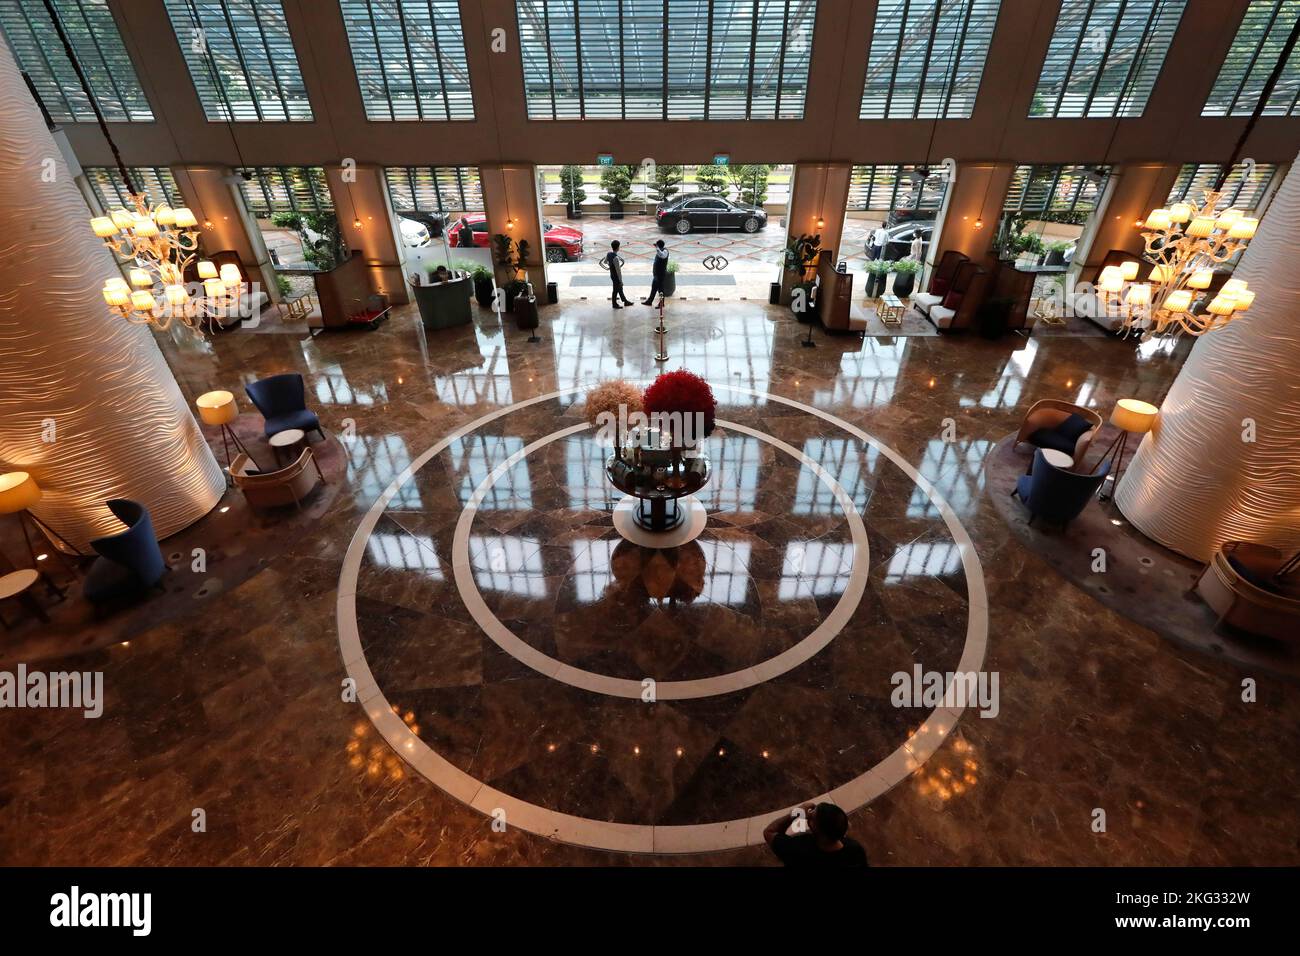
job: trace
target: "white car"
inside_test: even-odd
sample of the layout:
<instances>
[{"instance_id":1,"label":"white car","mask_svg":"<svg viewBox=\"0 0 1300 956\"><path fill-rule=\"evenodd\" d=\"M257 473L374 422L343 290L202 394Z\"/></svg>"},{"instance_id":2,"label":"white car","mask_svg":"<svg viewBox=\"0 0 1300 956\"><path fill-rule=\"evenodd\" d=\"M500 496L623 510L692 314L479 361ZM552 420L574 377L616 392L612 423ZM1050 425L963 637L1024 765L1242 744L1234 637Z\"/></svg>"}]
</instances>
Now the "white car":
<instances>
[{"instance_id":1,"label":"white car","mask_svg":"<svg viewBox=\"0 0 1300 956\"><path fill-rule=\"evenodd\" d=\"M402 217L399 226L403 240L406 245L413 248L420 248L431 244L431 235L426 225L418 221Z\"/></svg>"}]
</instances>

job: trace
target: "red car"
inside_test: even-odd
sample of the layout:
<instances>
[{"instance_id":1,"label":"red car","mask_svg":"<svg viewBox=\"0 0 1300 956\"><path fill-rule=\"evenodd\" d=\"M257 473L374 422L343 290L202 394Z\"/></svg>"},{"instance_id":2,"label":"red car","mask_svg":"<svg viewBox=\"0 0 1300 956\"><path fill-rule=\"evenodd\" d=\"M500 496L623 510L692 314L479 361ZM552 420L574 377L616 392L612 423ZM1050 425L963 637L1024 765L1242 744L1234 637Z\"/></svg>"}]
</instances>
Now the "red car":
<instances>
[{"instance_id":1,"label":"red car","mask_svg":"<svg viewBox=\"0 0 1300 956\"><path fill-rule=\"evenodd\" d=\"M569 227L556 225L543 220L546 262L562 262L579 260L583 254L582 233ZM451 247L487 247L491 244L485 214L470 214L456 221L449 230Z\"/></svg>"}]
</instances>

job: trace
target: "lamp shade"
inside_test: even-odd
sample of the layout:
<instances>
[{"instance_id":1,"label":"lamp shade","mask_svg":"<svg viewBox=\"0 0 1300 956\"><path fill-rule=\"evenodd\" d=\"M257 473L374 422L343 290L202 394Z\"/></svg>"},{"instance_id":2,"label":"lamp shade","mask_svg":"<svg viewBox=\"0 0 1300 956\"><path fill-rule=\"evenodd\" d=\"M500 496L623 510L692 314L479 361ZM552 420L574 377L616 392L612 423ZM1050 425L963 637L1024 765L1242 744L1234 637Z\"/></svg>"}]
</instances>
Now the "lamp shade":
<instances>
[{"instance_id":1,"label":"lamp shade","mask_svg":"<svg viewBox=\"0 0 1300 956\"><path fill-rule=\"evenodd\" d=\"M1149 277L1150 281L1160 284L1167 282L1173 277L1174 273L1172 266L1164 264L1157 264L1152 267Z\"/></svg>"},{"instance_id":2,"label":"lamp shade","mask_svg":"<svg viewBox=\"0 0 1300 956\"><path fill-rule=\"evenodd\" d=\"M1213 279L1213 273L1211 270L1201 269L1195 271L1189 278L1186 284L1188 288L1200 290L1207 290Z\"/></svg>"},{"instance_id":3,"label":"lamp shade","mask_svg":"<svg viewBox=\"0 0 1300 956\"><path fill-rule=\"evenodd\" d=\"M212 261L206 260L200 260L197 265L197 271L198 277L202 280L218 278L218 270L216 266Z\"/></svg>"},{"instance_id":4,"label":"lamp shade","mask_svg":"<svg viewBox=\"0 0 1300 956\"><path fill-rule=\"evenodd\" d=\"M1125 281L1132 281L1136 279L1141 265L1136 261L1127 261L1120 264L1120 269L1122 276Z\"/></svg>"},{"instance_id":5,"label":"lamp shade","mask_svg":"<svg viewBox=\"0 0 1300 956\"><path fill-rule=\"evenodd\" d=\"M1170 219L1175 223L1181 223L1186 222L1193 217L1193 209L1191 205L1185 202L1178 202L1169 207L1168 211Z\"/></svg>"},{"instance_id":6,"label":"lamp shade","mask_svg":"<svg viewBox=\"0 0 1300 956\"><path fill-rule=\"evenodd\" d=\"M1162 304L1164 309L1172 313L1182 313L1187 312L1191 304L1192 298L1192 292L1186 289L1181 289L1173 292L1167 296Z\"/></svg>"},{"instance_id":7,"label":"lamp shade","mask_svg":"<svg viewBox=\"0 0 1300 956\"><path fill-rule=\"evenodd\" d=\"M1112 425L1126 432L1143 434L1151 430L1159 413L1159 409L1148 403L1133 399L1120 399L1116 405L1109 420Z\"/></svg>"},{"instance_id":8,"label":"lamp shade","mask_svg":"<svg viewBox=\"0 0 1300 956\"><path fill-rule=\"evenodd\" d=\"M20 471L0 474L0 514L9 514L29 508L40 500L42 491L28 473Z\"/></svg>"},{"instance_id":9,"label":"lamp shade","mask_svg":"<svg viewBox=\"0 0 1300 956\"><path fill-rule=\"evenodd\" d=\"M243 282L242 275L238 266L232 263L227 263L220 266L219 273L220 280L227 285L237 285Z\"/></svg>"},{"instance_id":10,"label":"lamp shade","mask_svg":"<svg viewBox=\"0 0 1300 956\"><path fill-rule=\"evenodd\" d=\"M204 394L198 397L195 403L202 421L209 425L220 425L232 423L237 418L238 410L234 396L231 392L223 390L216 390Z\"/></svg>"},{"instance_id":11,"label":"lamp shade","mask_svg":"<svg viewBox=\"0 0 1300 956\"><path fill-rule=\"evenodd\" d=\"M1159 208L1153 210L1146 218L1144 222L1145 227L1151 230L1160 231L1168 229L1171 223L1169 209Z\"/></svg>"},{"instance_id":12,"label":"lamp shade","mask_svg":"<svg viewBox=\"0 0 1300 956\"><path fill-rule=\"evenodd\" d=\"M1113 266L1108 266L1103 268L1099 276L1098 287L1105 292L1119 292L1123 287L1123 275L1119 267Z\"/></svg>"}]
</instances>

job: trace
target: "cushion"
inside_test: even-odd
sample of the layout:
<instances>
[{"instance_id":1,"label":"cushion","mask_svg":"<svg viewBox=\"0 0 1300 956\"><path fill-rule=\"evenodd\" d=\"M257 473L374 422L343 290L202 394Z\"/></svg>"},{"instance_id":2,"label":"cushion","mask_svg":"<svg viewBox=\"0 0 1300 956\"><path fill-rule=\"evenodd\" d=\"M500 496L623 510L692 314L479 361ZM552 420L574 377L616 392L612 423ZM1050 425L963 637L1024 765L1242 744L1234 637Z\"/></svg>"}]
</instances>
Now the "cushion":
<instances>
[{"instance_id":1,"label":"cushion","mask_svg":"<svg viewBox=\"0 0 1300 956\"><path fill-rule=\"evenodd\" d=\"M930 293L936 296L941 300L948 292L950 288L950 279L946 277L936 277L931 281Z\"/></svg>"},{"instance_id":2,"label":"cushion","mask_svg":"<svg viewBox=\"0 0 1300 956\"><path fill-rule=\"evenodd\" d=\"M1064 453L1073 456L1077 438L1069 438L1054 428L1040 428L1031 433L1027 438L1028 443L1039 448L1053 449Z\"/></svg>"},{"instance_id":3,"label":"cushion","mask_svg":"<svg viewBox=\"0 0 1300 956\"><path fill-rule=\"evenodd\" d=\"M945 296L942 304L945 309L949 309L955 312L959 310L964 297L964 293L953 291L949 291Z\"/></svg>"},{"instance_id":4,"label":"cushion","mask_svg":"<svg viewBox=\"0 0 1300 956\"><path fill-rule=\"evenodd\" d=\"M1072 413L1055 427L1055 431L1070 441L1072 447L1078 438L1093 427L1091 422L1076 413Z\"/></svg>"},{"instance_id":5,"label":"cushion","mask_svg":"<svg viewBox=\"0 0 1300 956\"><path fill-rule=\"evenodd\" d=\"M929 293L915 293L912 298L912 304L925 313L932 307L941 304L944 297L940 295Z\"/></svg>"},{"instance_id":6,"label":"cushion","mask_svg":"<svg viewBox=\"0 0 1300 956\"><path fill-rule=\"evenodd\" d=\"M929 309L928 316L935 325L940 328L946 328L951 326L956 314L955 310L950 309L937 305Z\"/></svg>"},{"instance_id":7,"label":"cushion","mask_svg":"<svg viewBox=\"0 0 1300 956\"><path fill-rule=\"evenodd\" d=\"M315 413L307 409L299 409L266 419L264 431L267 437L289 429L299 429L305 432L316 430L319 426L319 419Z\"/></svg>"}]
</instances>

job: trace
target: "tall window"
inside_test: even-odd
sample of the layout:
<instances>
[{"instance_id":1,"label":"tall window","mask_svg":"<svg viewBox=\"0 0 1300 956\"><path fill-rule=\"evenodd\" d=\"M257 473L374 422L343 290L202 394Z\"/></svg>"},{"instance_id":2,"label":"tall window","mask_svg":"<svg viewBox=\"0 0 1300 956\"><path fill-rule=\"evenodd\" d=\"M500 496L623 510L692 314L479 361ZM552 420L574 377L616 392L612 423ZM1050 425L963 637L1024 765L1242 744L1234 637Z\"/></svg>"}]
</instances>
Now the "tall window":
<instances>
[{"instance_id":1,"label":"tall window","mask_svg":"<svg viewBox=\"0 0 1300 956\"><path fill-rule=\"evenodd\" d=\"M850 183L847 209L853 211L879 212L912 211L937 213L942 204L947 184L946 177L938 166L927 170L918 165L864 165L853 167Z\"/></svg>"},{"instance_id":2,"label":"tall window","mask_svg":"<svg viewBox=\"0 0 1300 956\"><path fill-rule=\"evenodd\" d=\"M208 121L310 121L313 116L281 0L164 0Z\"/></svg>"},{"instance_id":3,"label":"tall window","mask_svg":"<svg viewBox=\"0 0 1300 956\"><path fill-rule=\"evenodd\" d=\"M484 210L478 167L386 167L385 173L393 208L399 212L438 213L480 211Z\"/></svg>"},{"instance_id":4,"label":"tall window","mask_svg":"<svg viewBox=\"0 0 1300 956\"><path fill-rule=\"evenodd\" d=\"M355 69L368 120L473 120L474 112L458 0L339 0L348 35Z\"/></svg>"},{"instance_id":5,"label":"tall window","mask_svg":"<svg viewBox=\"0 0 1300 956\"><path fill-rule=\"evenodd\" d=\"M1186 5L1186 0L1063 0L1030 109L1030 117L1121 117L1142 115Z\"/></svg>"},{"instance_id":6,"label":"tall window","mask_svg":"<svg viewBox=\"0 0 1300 956\"><path fill-rule=\"evenodd\" d=\"M516 0L529 117L535 119L797 119L803 116L817 0Z\"/></svg>"},{"instance_id":7,"label":"tall window","mask_svg":"<svg viewBox=\"0 0 1300 956\"><path fill-rule=\"evenodd\" d=\"M1234 166L1225 179L1222 189L1222 195L1215 208L1219 210L1234 207L1248 213L1256 211L1262 202L1277 171L1277 166L1270 164L1254 164L1249 167L1242 162ZM1186 201L1198 206L1202 202L1205 192L1213 187L1222 169L1222 164L1184 164L1167 199L1167 204Z\"/></svg>"},{"instance_id":8,"label":"tall window","mask_svg":"<svg viewBox=\"0 0 1300 956\"><path fill-rule=\"evenodd\" d=\"M175 208L186 205L171 171L168 167L149 166L145 167L130 167L127 171L131 178L135 192L144 194L150 206L165 203ZM84 174L102 209L109 210L117 208L134 209L131 197L116 167L84 167Z\"/></svg>"},{"instance_id":9,"label":"tall window","mask_svg":"<svg viewBox=\"0 0 1300 956\"><path fill-rule=\"evenodd\" d=\"M1021 165L1016 168L1004 202L1004 210L1033 216L1037 214L1051 213L1059 217L1063 214L1079 215L1081 221L1096 210L1109 174L1109 167L1072 165Z\"/></svg>"},{"instance_id":10,"label":"tall window","mask_svg":"<svg viewBox=\"0 0 1300 956\"><path fill-rule=\"evenodd\" d=\"M330 212L334 207L324 170L320 167L252 167L240 171L248 176L243 185L243 191L249 210L258 218L270 218L274 213L293 212L304 214Z\"/></svg>"},{"instance_id":11,"label":"tall window","mask_svg":"<svg viewBox=\"0 0 1300 956\"><path fill-rule=\"evenodd\" d=\"M860 112L861 119L900 118L967 118L971 117L1001 0L880 0L877 7Z\"/></svg>"},{"instance_id":12,"label":"tall window","mask_svg":"<svg viewBox=\"0 0 1300 956\"><path fill-rule=\"evenodd\" d=\"M55 0L54 6L101 112L108 121L151 121L154 117L106 0ZM19 66L30 78L51 119L61 122L95 121L94 110L86 97L43 3L26 0L3 0L0 4L0 28L8 42Z\"/></svg>"},{"instance_id":13,"label":"tall window","mask_svg":"<svg viewBox=\"0 0 1300 956\"><path fill-rule=\"evenodd\" d=\"M1295 0L1252 0L1243 18L1202 113L1207 116L1250 115L1258 104L1268 77L1277 64L1287 37L1300 15L1300 3ZM1264 109L1264 115L1293 115L1297 113L1297 100L1300 96L1300 44L1288 60Z\"/></svg>"}]
</instances>

